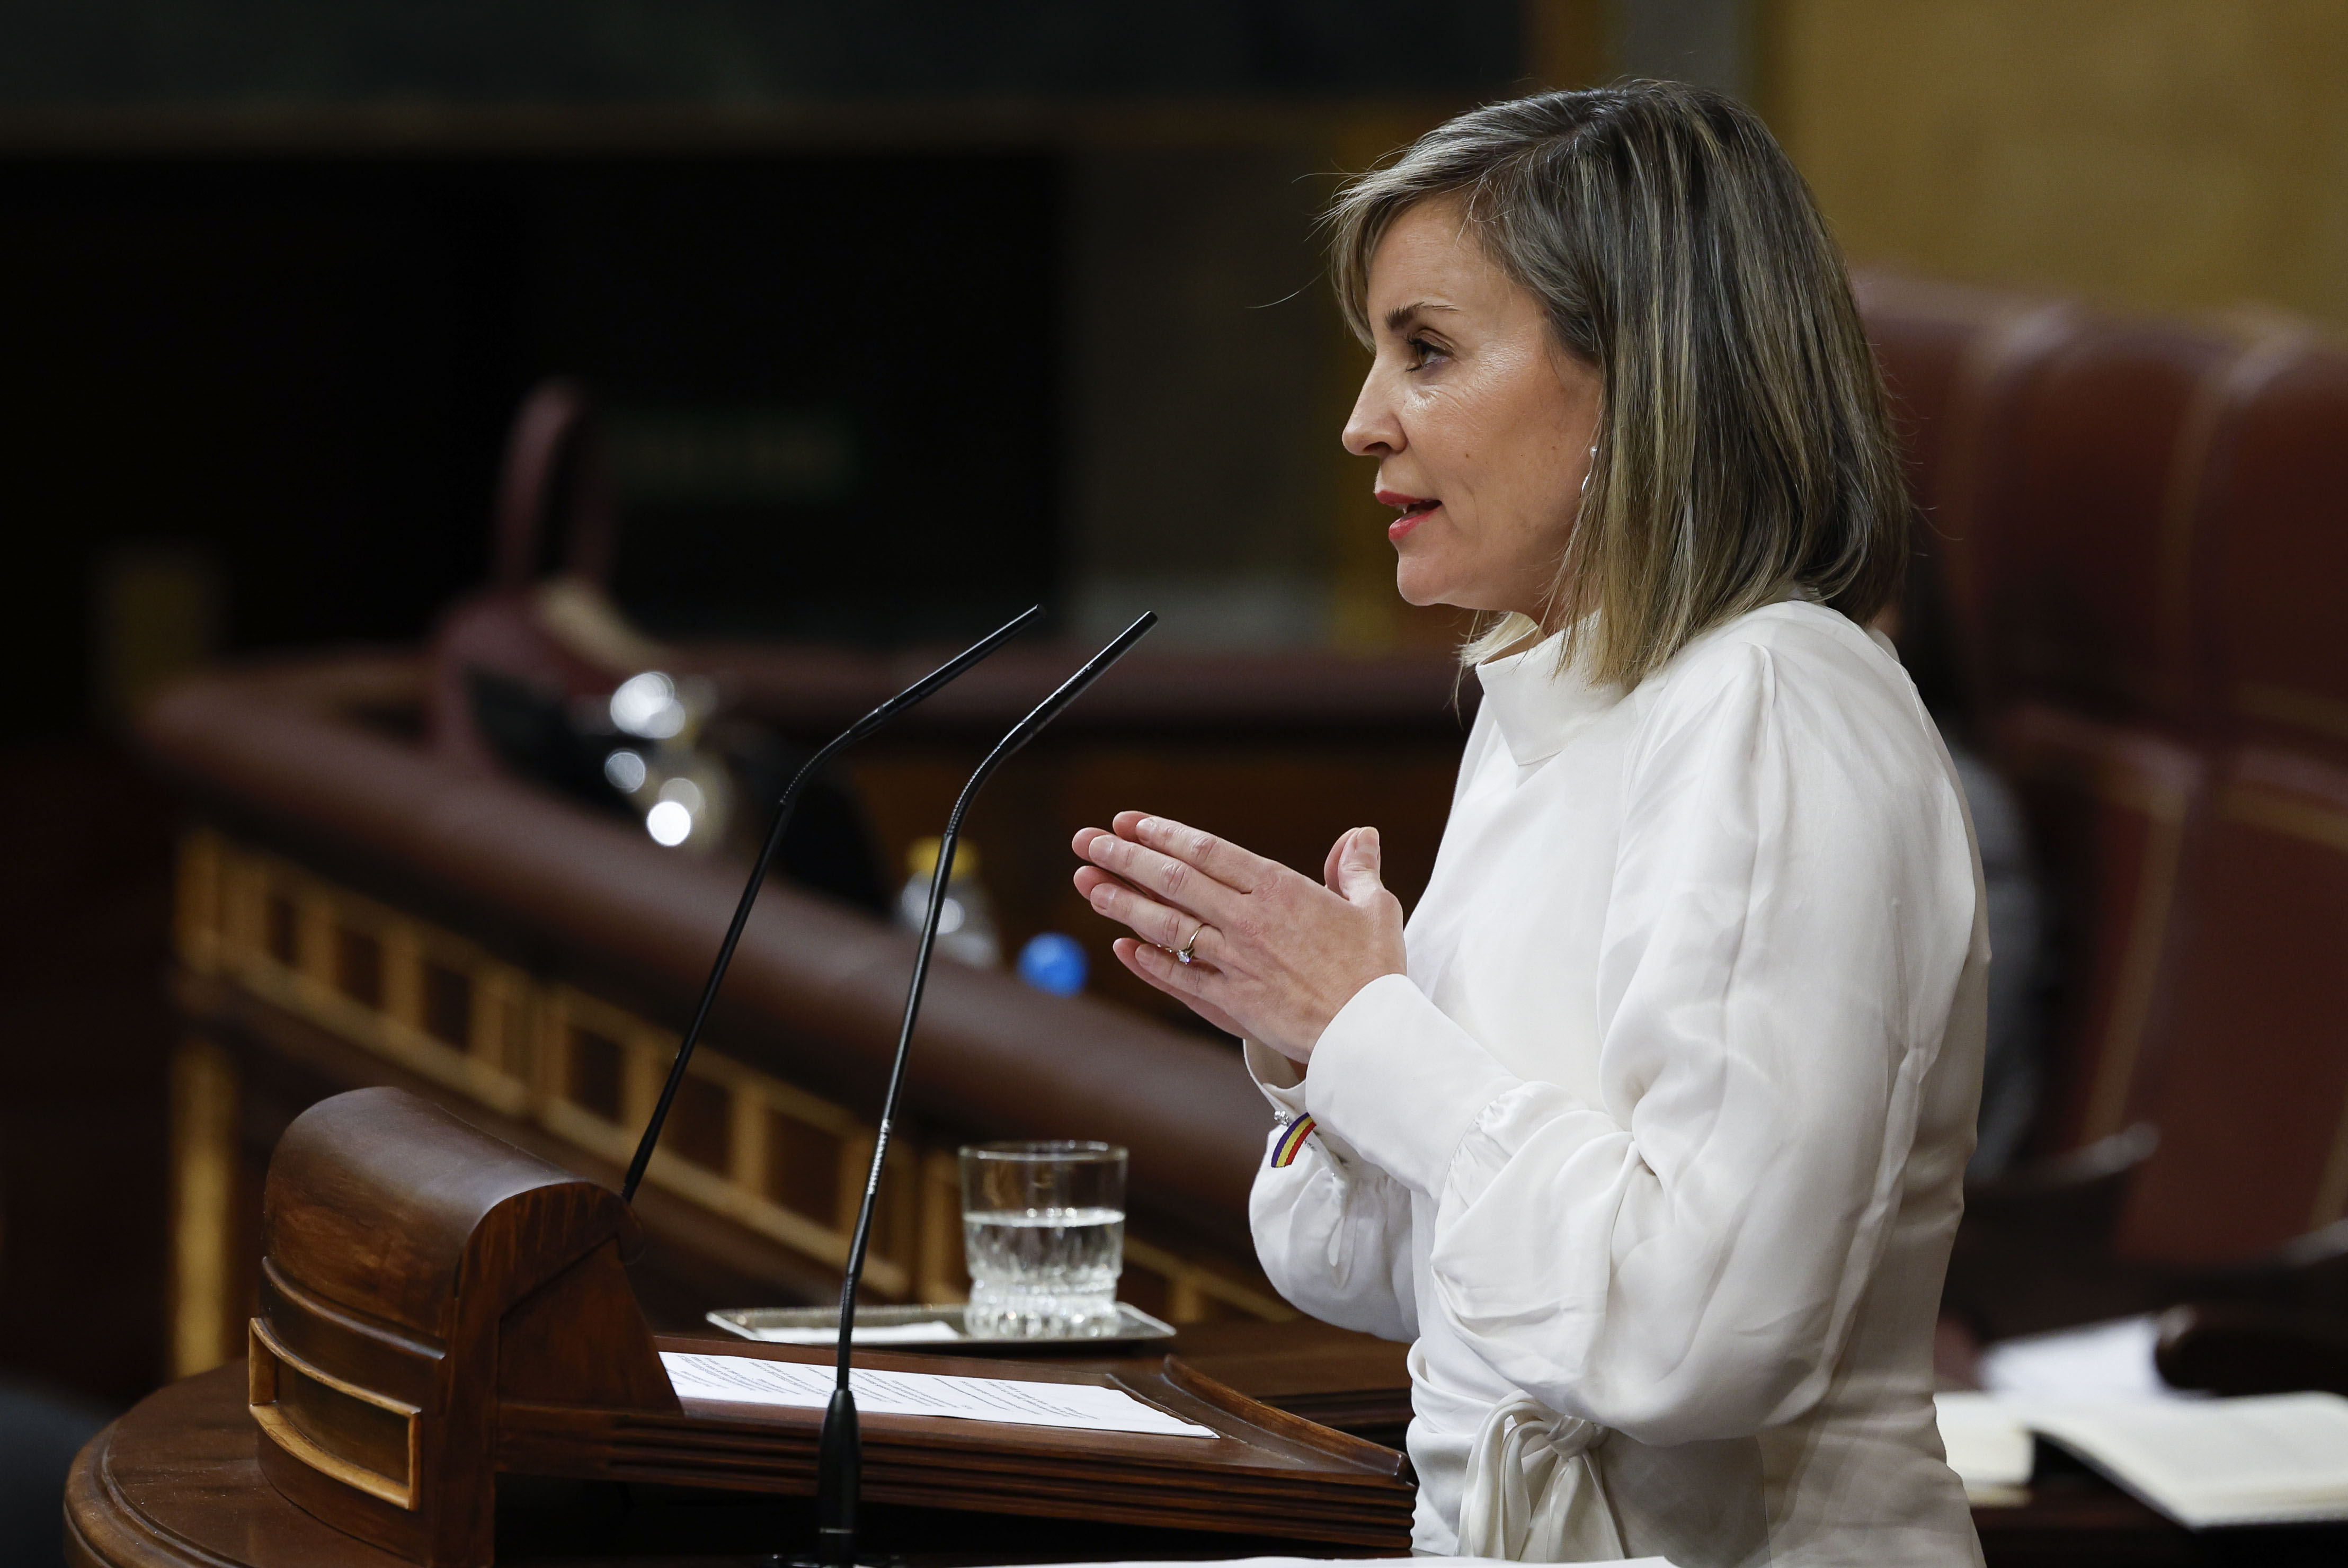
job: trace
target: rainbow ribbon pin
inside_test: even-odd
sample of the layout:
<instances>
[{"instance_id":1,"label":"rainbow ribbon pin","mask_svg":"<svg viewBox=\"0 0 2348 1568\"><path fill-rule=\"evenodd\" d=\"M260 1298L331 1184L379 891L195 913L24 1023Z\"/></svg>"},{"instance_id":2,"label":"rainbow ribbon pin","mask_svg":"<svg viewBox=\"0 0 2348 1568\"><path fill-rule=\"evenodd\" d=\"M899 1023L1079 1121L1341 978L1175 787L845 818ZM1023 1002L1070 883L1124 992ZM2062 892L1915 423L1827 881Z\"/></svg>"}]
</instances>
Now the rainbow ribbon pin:
<instances>
[{"instance_id":1,"label":"rainbow ribbon pin","mask_svg":"<svg viewBox=\"0 0 2348 1568\"><path fill-rule=\"evenodd\" d=\"M1305 1139L1316 1126L1314 1117L1308 1113L1298 1116L1287 1127L1273 1146L1269 1165L1273 1169L1282 1169L1292 1164L1301 1150Z\"/></svg>"}]
</instances>

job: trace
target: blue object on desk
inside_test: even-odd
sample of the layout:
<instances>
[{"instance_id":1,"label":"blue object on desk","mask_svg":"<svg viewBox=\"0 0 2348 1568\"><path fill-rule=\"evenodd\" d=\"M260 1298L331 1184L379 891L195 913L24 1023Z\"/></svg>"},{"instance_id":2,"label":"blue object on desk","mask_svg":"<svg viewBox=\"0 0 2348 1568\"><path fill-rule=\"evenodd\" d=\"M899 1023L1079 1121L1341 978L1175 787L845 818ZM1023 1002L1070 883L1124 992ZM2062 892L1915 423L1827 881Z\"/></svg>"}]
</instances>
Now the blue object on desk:
<instances>
[{"instance_id":1,"label":"blue object on desk","mask_svg":"<svg viewBox=\"0 0 2348 1568\"><path fill-rule=\"evenodd\" d=\"M1044 933L1031 939L1020 951L1016 970L1021 978L1036 988L1056 995L1072 995L1082 992L1088 974L1088 963L1083 949L1075 939L1059 933Z\"/></svg>"}]
</instances>

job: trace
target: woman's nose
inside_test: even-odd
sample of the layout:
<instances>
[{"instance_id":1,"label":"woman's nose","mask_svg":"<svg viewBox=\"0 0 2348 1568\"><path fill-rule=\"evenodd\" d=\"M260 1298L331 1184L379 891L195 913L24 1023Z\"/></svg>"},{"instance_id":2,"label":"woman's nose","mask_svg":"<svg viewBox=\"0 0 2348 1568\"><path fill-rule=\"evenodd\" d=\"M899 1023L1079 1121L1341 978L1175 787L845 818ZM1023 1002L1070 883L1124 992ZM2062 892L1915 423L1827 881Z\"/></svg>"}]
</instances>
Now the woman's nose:
<instances>
[{"instance_id":1,"label":"woman's nose","mask_svg":"<svg viewBox=\"0 0 2348 1568\"><path fill-rule=\"evenodd\" d=\"M1379 373L1374 368L1365 381L1341 434L1344 448L1356 457L1389 457L1400 451L1406 443L1390 399L1383 395Z\"/></svg>"}]
</instances>

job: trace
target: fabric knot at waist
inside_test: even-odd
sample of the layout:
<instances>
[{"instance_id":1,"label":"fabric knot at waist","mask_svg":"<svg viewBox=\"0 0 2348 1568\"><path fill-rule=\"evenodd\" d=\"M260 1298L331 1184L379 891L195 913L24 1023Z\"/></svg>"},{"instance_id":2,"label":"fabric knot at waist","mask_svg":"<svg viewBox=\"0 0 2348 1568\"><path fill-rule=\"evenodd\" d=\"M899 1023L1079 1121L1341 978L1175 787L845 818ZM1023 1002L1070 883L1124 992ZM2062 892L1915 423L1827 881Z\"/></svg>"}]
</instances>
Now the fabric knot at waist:
<instances>
[{"instance_id":1,"label":"fabric knot at waist","mask_svg":"<svg viewBox=\"0 0 2348 1568\"><path fill-rule=\"evenodd\" d=\"M1592 1454L1609 1436L1608 1428L1552 1412L1520 1392L1491 1408L1470 1447L1461 1502L1457 1550L1464 1555L1545 1563L1620 1561L1624 1548Z\"/></svg>"}]
</instances>

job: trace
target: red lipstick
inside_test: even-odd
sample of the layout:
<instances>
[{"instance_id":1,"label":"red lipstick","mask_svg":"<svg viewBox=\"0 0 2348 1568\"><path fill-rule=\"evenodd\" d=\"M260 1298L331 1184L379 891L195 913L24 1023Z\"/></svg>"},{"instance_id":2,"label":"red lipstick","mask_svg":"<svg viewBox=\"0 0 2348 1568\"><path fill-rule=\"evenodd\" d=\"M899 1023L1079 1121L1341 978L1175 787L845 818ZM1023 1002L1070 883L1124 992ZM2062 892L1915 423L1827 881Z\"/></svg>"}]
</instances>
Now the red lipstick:
<instances>
[{"instance_id":1,"label":"red lipstick","mask_svg":"<svg viewBox=\"0 0 2348 1568\"><path fill-rule=\"evenodd\" d=\"M1389 540L1397 542L1416 528L1420 521L1441 504L1438 500L1413 496L1398 491L1381 490L1375 492L1375 499L1381 504L1398 509L1404 513L1388 529Z\"/></svg>"}]
</instances>

